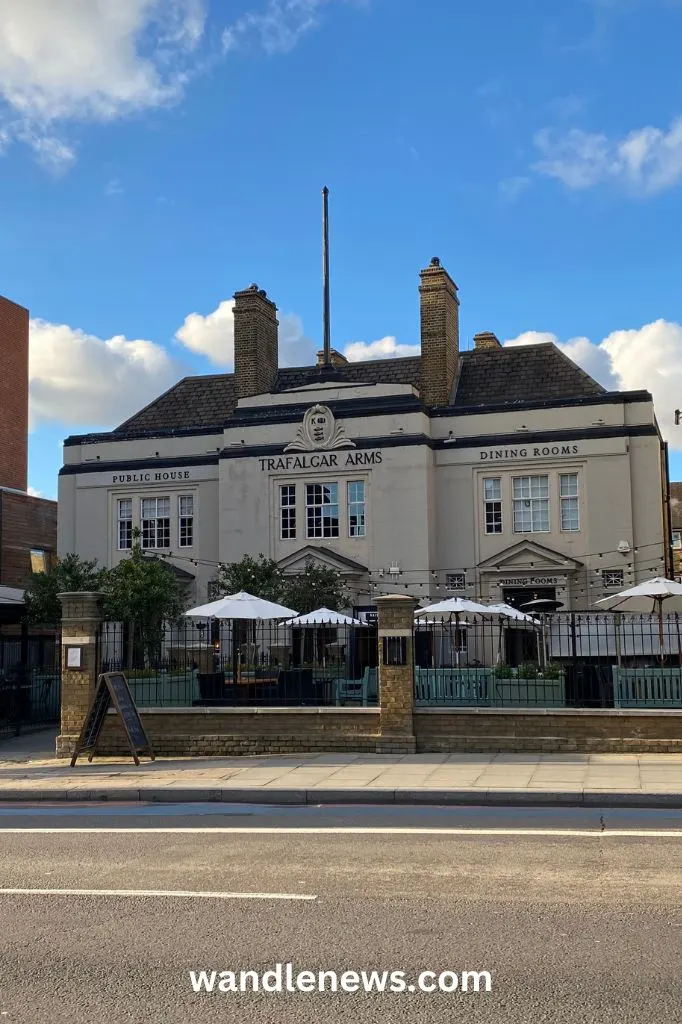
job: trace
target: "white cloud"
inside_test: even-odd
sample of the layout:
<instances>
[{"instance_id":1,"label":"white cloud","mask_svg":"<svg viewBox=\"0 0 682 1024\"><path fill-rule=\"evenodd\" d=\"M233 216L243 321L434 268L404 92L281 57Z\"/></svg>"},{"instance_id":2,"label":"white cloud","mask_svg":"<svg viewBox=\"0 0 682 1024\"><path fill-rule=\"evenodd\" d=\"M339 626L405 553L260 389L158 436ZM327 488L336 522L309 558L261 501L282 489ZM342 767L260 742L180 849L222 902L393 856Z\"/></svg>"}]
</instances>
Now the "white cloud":
<instances>
[{"instance_id":1,"label":"white cloud","mask_svg":"<svg viewBox=\"0 0 682 1024\"><path fill-rule=\"evenodd\" d=\"M29 367L31 428L46 422L109 428L118 424L140 409L174 383L184 373L181 364L170 357L164 347L147 340L129 340L120 335L104 340L68 326L49 323L40 319L31 321Z\"/></svg>"},{"instance_id":2,"label":"white cloud","mask_svg":"<svg viewBox=\"0 0 682 1024\"><path fill-rule=\"evenodd\" d=\"M181 96L191 70L190 58L204 36L205 0L58 0L0 0L0 137L27 142L48 165L62 169L75 159L72 149L55 135L55 125L74 120L107 121L177 100Z\"/></svg>"},{"instance_id":3,"label":"white cloud","mask_svg":"<svg viewBox=\"0 0 682 1024\"><path fill-rule=\"evenodd\" d=\"M253 39L267 54L284 53L291 51L297 44L302 36L319 25L322 9L335 0L268 0L267 4L258 11L249 11L224 30L222 38L224 51L233 51ZM344 0L359 6L366 6L371 0Z\"/></svg>"},{"instance_id":4,"label":"white cloud","mask_svg":"<svg viewBox=\"0 0 682 1024\"><path fill-rule=\"evenodd\" d=\"M420 354L421 348L419 344L413 345L398 343L394 336L387 336L369 343L360 341L351 343L346 346L343 353L350 362L380 359L416 356Z\"/></svg>"},{"instance_id":5,"label":"white cloud","mask_svg":"<svg viewBox=\"0 0 682 1024\"><path fill-rule=\"evenodd\" d=\"M187 316L183 324L176 333L176 339L191 352L207 357L215 367L232 369L234 362L234 301L222 300L214 311L206 315L192 313ZM305 335L301 319L294 314L278 314L279 324L279 366L307 365L314 361L314 343Z\"/></svg>"},{"instance_id":6,"label":"white cloud","mask_svg":"<svg viewBox=\"0 0 682 1024\"><path fill-rule=\"evenodd\" d=\"M674 425L674 410L680 407L682 391L682 325L660 319L636 329L614 331L597 344L584 337L571 339L564 344L552 333L528 331L505 343L507 345L552 341L600 383L611 390L648 390L652 393L657 418L664 435L673 449L682 450L682 430Z\"/></svg>"},{"instance_id":7,"label":"white cloud","mask_svg":"<svg viewBox=\"0 0 682 1024\"><path fill-rule=\"evenodd\" d=\"M185 319L183 324L176 333L177 340L193 353L205 356L215 365L223 367L232 366L234 357L234 333L233 300L223 300L213 312L205 316L197 313L191 313Z\"/></svg>"},{"instance_id":8,"label":"white cloud","mask_svg":"<svg viewBox=\"0 0 682 1024\"><path fill-rule=\"evenodd\" d=\"M31 496L35 497L40 498L44 496L42 492L31 486L28 486L27 493Z\"/></svg>"},{"instance_id":9,"label":"white cloud","mask_svg":"<svg viewBox=\"0 0 682 1024\"><path fill-rule=\"evenodd\" d=\"M302 366L315 364L317 347L312 339L305 335L301 318L294 314L284 314L279 316L280 325L279 330L279 366Z\"/></svg>"},{"instance_id":10,"label":"white cloud","mask_svg":"<svg viewBox=\"0 0 682 1024\"><path fill-rule=\"evenodd\" d=\"M605 183L613 183L636 195L649 196L673 187L682 180L682 118L677 118L666 131L649 125L633 131L621 138L612 138L602 133L591 133L575 128L563 135L558 135L549 129L544 129L537 133L534 141L543 158L533 166L537 172L559 180L570 189L583 190Z\"/></svg>"}]
</instances>

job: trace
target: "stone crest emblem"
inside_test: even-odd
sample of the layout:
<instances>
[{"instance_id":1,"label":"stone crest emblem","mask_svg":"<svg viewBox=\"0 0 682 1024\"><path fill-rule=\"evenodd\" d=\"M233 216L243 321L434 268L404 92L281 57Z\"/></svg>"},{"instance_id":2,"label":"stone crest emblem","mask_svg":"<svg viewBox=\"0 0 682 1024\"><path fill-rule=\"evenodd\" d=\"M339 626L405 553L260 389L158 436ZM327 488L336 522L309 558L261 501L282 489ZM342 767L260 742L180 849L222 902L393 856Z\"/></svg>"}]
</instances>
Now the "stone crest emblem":
<instances>
[{"instance_id":1,"label":"stone crest emblem","mask_svg":"<svg viewBox=\"0 0 682 1024\"><path fill-rule=\"evenodd\" d=\"M334 415L327 406L316 404L307 410L293 440L284 448L284 452L293 451L311 451L335 449L346 447L355 447L354 442L346 436L345 429L341 424L336 422Z\"/></svg>"}]
</instances>

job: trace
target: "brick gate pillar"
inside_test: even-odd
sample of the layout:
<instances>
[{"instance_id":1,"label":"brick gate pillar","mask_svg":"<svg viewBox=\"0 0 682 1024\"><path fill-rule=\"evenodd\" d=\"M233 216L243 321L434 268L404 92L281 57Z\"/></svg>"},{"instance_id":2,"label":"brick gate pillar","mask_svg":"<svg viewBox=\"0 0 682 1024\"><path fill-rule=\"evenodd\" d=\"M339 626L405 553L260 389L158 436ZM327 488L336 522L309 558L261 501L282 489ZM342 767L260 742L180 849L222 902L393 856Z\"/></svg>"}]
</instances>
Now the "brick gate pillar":
<instances>
[{"instance_id":1,"label":"brick gate pillar","mask_svg":"<svg viewBox=\"0 0 682 1024\"><path fill-rule=\"evenodd\" d=\"M61 671L61 728L56 750L58 757L66 757L72 754L93 697L97 676L97 637L102 618L102 594L97 592L74 592L58 594L62 607Z\"/></svg>"},{"instance_id":2,"label":"brick gate pillar","mask_svg":"<svg viewBox=\"0 0 682 1024\"><path fill-rule=\"evenodd\" d=\"M389 595L375 599L378 609L378 665L380 716L380 737L377 744L378 752L414 753L416 748L413 720L414 688L414 612L419 602L407 595Z\"/></svg>"}]
</instances>

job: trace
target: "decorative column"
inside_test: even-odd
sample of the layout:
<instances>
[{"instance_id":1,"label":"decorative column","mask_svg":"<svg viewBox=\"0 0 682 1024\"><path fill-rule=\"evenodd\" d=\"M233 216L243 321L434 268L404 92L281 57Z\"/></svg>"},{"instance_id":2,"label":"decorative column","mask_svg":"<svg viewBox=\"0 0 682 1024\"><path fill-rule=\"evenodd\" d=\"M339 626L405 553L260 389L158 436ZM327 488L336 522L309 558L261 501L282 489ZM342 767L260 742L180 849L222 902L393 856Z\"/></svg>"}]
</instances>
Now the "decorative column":
<instances>
[{"instance_id":1,"label":"decorative column","mask_svg":"<svg viewBox=\"0 0 682 1024\"><path fill-rule=\"evenodd\" d=\"M97 678L97 637L102 620L102 594L98 592L72 592L58 594L62 607L61 669L61 731L57 739L56 753L58 757L66 757L72 754L93 697Z\"/></svg>"},{"instance_id":2,"label":"decorative column","mask_svg":"<svg viewBox=\"0 0 682 1024\"><path fill-rule=\"evenodd\" d=\"M378 664L380 715L380 737L377 744L377 752L414 753L416 749L413 721L414 687L414 613L418 603L415 598L405 595L390 595L375 599L378 609Z\"/></svg>"}]
</instances>

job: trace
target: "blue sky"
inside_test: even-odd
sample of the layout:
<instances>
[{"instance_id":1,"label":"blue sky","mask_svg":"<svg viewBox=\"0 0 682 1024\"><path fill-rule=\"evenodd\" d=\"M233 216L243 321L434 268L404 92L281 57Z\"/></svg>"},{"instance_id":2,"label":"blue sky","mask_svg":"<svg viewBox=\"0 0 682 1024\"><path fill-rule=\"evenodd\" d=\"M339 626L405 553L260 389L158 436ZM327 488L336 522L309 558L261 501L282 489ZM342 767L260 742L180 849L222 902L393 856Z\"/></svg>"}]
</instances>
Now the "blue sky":
<instances>
[{"instance_id":1,"label":"blue sky","mask_svg":"<svg viewBox=\"0 0 682 1024\"><path fill-rule=\"evenodd\" d=\"M282 315L282 362L307 363L321 340L320 188L331 187L332 344L355 358L408 351L419 342L418 270L437 254L460 287L462 346L479 330L494 330L504 341L555 339L608 387L649 387L671 449L673 477L682 478L682 428L672 426L674 408L682 404L682 312L680 305L682 214L682 80L679 75L681 0L484 0L469 4L438 0L102 0L95 6L72 0L0 0L0 292L30 308L32 317L30 482L34 489L54 497L64 435L114 426L186 372L215 372L231 368L231 295L254 280L276 300Z\"/></svg>"}]
</instances>

